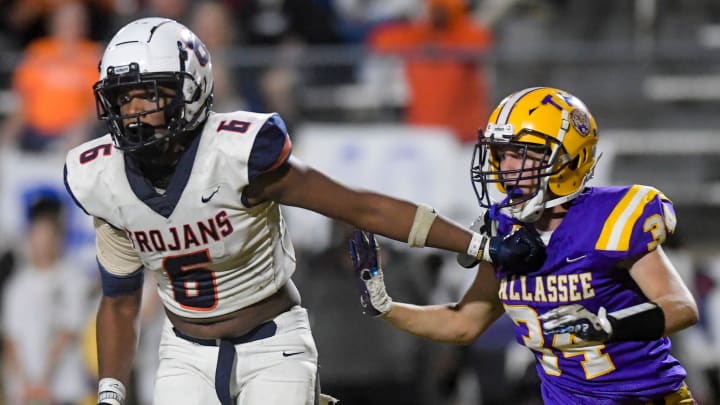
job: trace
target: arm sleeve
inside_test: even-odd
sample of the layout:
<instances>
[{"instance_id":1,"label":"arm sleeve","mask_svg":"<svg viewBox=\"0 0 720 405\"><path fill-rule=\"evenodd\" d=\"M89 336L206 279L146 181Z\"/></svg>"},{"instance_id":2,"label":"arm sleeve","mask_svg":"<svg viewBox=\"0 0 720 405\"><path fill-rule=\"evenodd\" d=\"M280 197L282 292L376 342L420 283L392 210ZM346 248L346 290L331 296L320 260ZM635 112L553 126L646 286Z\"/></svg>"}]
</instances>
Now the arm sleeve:
<instances>
[{"instance_id":1,"label":"arm sleeve","mask_svg":"<svg viewBox=\"0 0 720 405\"><path fill-rule=\"evenodd\" d=\"M126 276L137 271L138 268L142 267L142 263L131 242L123 231L113 227L108 223L96 217L94 217L94 224L96 235L96 252L98 261L109 273L119 276Z\"/></svg>"},{"instance_id":2,"label":"arm sleeve","mask_svg":"<svg viewBox=\"0 0 720 405\"><path fill-rule=\"evenodd\" d=\"M143 284L143 264L133 247L131 242L122 230L116 229L106 222L98 218L94 218L94 223L96 235L96 253L101 275L102 285L104 295L111 296L122 295L141 288Z\"/></svg>"},{"instance_id":3,"label":"arm sleeve","mask_svg":"<svg viewBox=\"0 0 720 405\"><path fill-rule=\"evenodd\" d=\"M272 115L265 123L258 133L253 144L248 163L248 177L251 181L260 174L276 169L286 163L291 154L292 146L284 121L277 115Z\"/></svg>"}]
</instances>

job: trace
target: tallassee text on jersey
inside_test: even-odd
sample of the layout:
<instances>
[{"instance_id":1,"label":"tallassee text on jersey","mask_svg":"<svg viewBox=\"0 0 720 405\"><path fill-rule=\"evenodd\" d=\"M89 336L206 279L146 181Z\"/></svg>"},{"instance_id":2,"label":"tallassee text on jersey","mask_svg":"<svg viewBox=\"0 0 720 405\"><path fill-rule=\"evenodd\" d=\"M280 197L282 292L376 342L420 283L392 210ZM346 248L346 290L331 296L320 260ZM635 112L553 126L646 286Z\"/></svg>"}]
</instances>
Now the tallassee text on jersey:
<instances>
[{"instance_id":1,"label":"tallassee text on jersey","mask_svg":"<svg viewBox=\"0 0 720 405\"><path fill-rule=\"evenodd\" d=\"M534 284L532 290L529 285L529 277L525 276L511 276L501 279L498 296L502 300L506 300L533 302L572 302L579 301L591 298L595 296L595 292L592 286L592 272L580 272L582 273L564 274L553 274L545 276L537 276L531 277Z\"/></svg>"}]
</instances>

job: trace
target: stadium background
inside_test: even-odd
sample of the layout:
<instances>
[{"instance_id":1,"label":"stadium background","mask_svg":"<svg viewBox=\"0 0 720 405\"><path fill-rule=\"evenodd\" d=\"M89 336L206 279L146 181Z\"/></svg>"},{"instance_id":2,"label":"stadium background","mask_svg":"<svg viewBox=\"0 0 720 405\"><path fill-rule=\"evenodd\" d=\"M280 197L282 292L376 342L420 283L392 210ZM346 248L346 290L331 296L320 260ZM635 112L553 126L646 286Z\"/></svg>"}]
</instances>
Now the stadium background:
<instances>
[{"instance_id":1,"label":"stadium background","mask_svg":"<svg viewBox=\"0 0 720 405\"><path fill-rule=\"evenodd\" d=\"M587 103L600 125L602 156L593 185L639 183L655 185L674 201L679 217L678 233L668 242L669 253L696 296L703 318L700 324L674 337L675 351L690 371L689 384L703 404L720 404L720 299L716 285L720 280L720 136L716 133L720 118L720 3L712 0L610 0L599 2L563 0L478 0L465 2L474 22L493 32L492 45L484 51L449 55L437 52L436 59L454 58L480 72L488 87L480 94L491 107L511 91L535 85L547 85L572 91ZM230 0L213 2L209 35L221 37L209 45L220 80L217 110L240 109L280 112L290 125L296 156L347 183L431 204L458 222L470 223L478 208L468 179L472 144L454 137L451 125L414 126L403 117L413 90L402 71L406 59L374 53L369 41L375 29L385 23L422 18L424 0ZM317 215L286 209L298 256L296 279L310 314L321 357L321 377L325 391L341 398L344 404L451 404L538 403L536 378L526 350L515 344L506 318L473 345L459 347L430 343L410 336L360 314L345 249L347 228ZM23 259L28 205L37 194L58 194L67 204L66 254L76 265L78 278L88 281L86 314L90 328L98 293L90 222L66 197L62 183L63 156L70 141L38 150L25 148L3 131L0 153L0 246L6 254L0 272L4 281ZM455 265L453 255L431 249L413 250L384 240L389 293L396 299L419 303L449 302L458 298L474 274ZM0 111L6 123L17 116L20 102L12 81L30 43L46 34L45 22L65 1L0 1L3 26L0 30ZM203 21L195 18L207 1L173 0L89 0L82 3L87 9L89 37L102 46L121 25L141 15L161 15L177 18L209 42L193 25ZM132 403L145 404L154 362L157 324L163 315L155 309L146 316ZM95 388L90 366L86 380L90 397ZM78 344L84 345L87 328L78 331ZM100 136L103 130L96 126L86 136ZM487 117L477 117L477 127L483 127ZM146 302L153 303L151 288Z\"/></svg>"}]
</instances>

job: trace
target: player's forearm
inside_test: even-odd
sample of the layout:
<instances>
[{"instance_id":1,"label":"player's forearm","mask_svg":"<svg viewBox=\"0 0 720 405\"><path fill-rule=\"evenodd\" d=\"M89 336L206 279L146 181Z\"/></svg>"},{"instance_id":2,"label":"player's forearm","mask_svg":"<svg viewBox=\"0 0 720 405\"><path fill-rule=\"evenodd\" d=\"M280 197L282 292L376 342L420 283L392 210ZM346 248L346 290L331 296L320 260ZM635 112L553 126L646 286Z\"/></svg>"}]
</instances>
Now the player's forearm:
<instances>
[{"instance_id":1,"label":"player's forearm","mask_svg":"<svg viewBox=\"0 0 720 405\"><path fill-rule=\"evenodd\" d=\"M407 242L416 216L418 206L416 204L375 193L367 193L366 198L368 202L363 204L362 215L358 215L354 225L362 229L400 241ZM472 237L471 232L448 218L438 214L432 222L425 242L426 246L462 253L466 252Z\"/></svg>"},{"instance_id":2,"label":"player's forearm","mask_svg":"<svg viewBox=\"0 0 720 405\"><path fill-rule=\"evenodd\" d=\"M111 377L119 380L127 386L129 383L132 366L136 350L138 335L138 318L140 303L139 293L130 296L112 297L103 296L97 315L97 334L99 373L100 378Z\"/></svg>"},{"instance_id":3,"label":"player's forearm","mask_svg":"<svg viewBox=\"0 0 720 405\"><path fill-rule=\"evenodd\" d=\"M391 309L382 319L396 327L417 336L440 342L458 344L466 344L472 342L479 335L478 328L471 327L472 323L464 321L453 304L442 305L420 306L410 304L393 302Z\"/></svg>"},{"instance_id":4,"label":"player's forearm","mask_svg":"<svg viewBox=\"0 0 720 405\"><path fill-rule=\"evenodd\" d=\"M695 302L691 296L684 297L670 296L665 296L654 301L663 311L665 322L664 336L666 336L687 328L698 322L698 310Z\"/></svg>"}]
</instances>

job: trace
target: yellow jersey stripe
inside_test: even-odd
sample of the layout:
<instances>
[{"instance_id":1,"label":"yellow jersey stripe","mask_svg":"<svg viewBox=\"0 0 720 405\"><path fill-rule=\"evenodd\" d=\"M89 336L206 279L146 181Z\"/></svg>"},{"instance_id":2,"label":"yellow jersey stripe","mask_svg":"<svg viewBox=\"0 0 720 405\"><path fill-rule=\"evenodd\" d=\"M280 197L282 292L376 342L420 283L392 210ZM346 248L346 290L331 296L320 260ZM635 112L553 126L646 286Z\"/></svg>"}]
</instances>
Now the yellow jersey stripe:
<instances>
[{"instance_id":1,"label":"yellow jersey stripe","mask_svg":"<svg viewBox=\"0 0 720 405\"><path fill-rule=\"evenodd\" d=\"M629 245L632 231L635 223L644 210L646 203L654 198L660 192L652 187L634 185L615 207L605 223L599 239L596 245L596 249L601 250L625 251L629 249Z\"/></svg>"},{"instance_id":2,"label":"yellow jersey stripe","mask_svg":"<svg viewBox=\"0 0 720 405\"><path fill-rule=\"evenodd\" d=\"M617 223L619 217L625 210L639 190L641 186L635 185L630 188L630 189L617 204L609 216L606 220L595 248L599 250L606 250L607 248L614 224Z\"/></svg>"}]
</instances>

